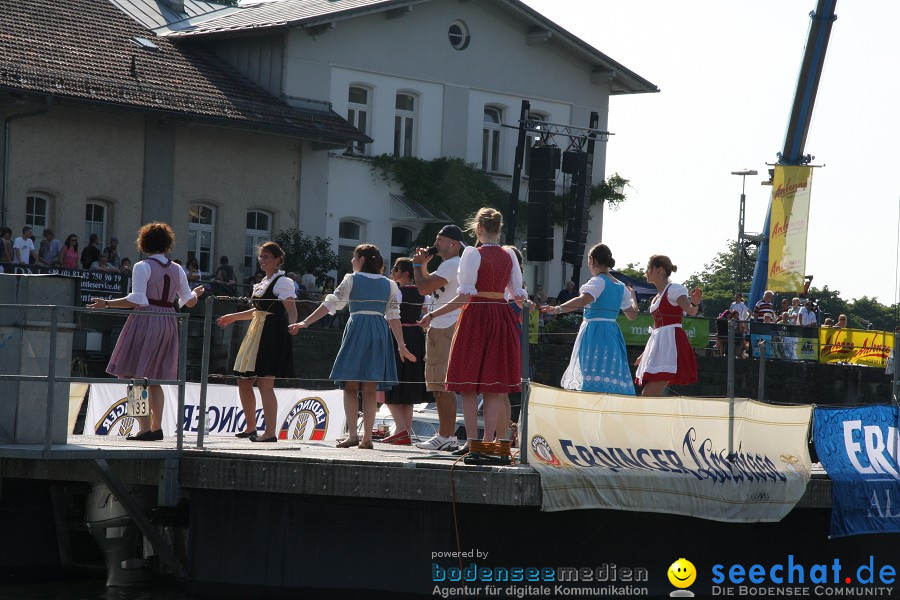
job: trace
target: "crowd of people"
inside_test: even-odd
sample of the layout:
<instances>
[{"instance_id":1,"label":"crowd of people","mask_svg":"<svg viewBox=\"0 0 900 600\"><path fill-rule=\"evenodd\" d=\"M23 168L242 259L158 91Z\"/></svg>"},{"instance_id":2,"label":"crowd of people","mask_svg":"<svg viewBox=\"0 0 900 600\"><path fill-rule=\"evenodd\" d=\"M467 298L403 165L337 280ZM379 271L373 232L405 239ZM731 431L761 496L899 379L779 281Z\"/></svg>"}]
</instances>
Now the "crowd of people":
<instances>
[{"instance_id":1,"label":"crowd of people","mask_svg":"<svg viewBox=\"0 0 900 600\"><path fill-rule=\"evenodd\" d=\"M77 234L71 233L62 241L56 237L55 232L50 228L43 229L40 241L36 241L32 227L24 226L21 231L21 235L12 240L12 229L0 226L0 264L30 265L68 269L77 269L121 273L131 276L132 261L128 258L120 256L118 249L118 238L114 236L110 238L108 245L101 251L99 235L91 234L87 245L79 251L79 239Z\"/></svg>"}]
</instances>

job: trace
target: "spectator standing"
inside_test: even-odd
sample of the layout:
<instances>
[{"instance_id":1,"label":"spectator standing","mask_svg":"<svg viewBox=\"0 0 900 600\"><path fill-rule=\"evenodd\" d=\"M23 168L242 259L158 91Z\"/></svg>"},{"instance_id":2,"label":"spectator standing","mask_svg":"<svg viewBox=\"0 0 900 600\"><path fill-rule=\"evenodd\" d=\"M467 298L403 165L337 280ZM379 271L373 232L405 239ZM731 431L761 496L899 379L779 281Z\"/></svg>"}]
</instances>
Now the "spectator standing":
<instances>
[{"instance_id":1,"label":"spectator standing","mask_svg":"<svg viewBox=\"0 0 900 600\"><path fill-rule=\"evenodd\" d=\"M37 263L37 255L32 237L32 228L26 225L22 230L22 235L16 238L13 243L14 257L13 263L25 264Z\"/></svg>"},{"instance_id":2,"label":"spectator standing","mask_svg":"<svg viewBox=\"0 0 900 600\"><path fill-rule=\"evenodd\" d=\"M748 306L745 302L741 293L736 293L734 297L734 302L732 302L729 308L729 311L738 311L739 319L743 321L746 321L750 319L750 310Z\"/></svg>"},{"instance_id":3,"label":"spectator standing","mask_svg":"<svg viewBox=\"0 0 900 600\"><path fill-rule=\"evenodd\" d=\"M150 255L146 260L138 262L134 267L130 294L122 298L105 300L94 297L88 307L93 309L110 308L129 309L159 315L152 317L129 316L121 332L107 367L107 372L121 379L177 380L179 335L173 304L177 295L179 306L193 306L205 290L201 287L191 290L182 271L163 255L174 247L175 236L170 227L165 223L155 222L143 226L138 233L137 246L139 251ZM158 441L163 439L162 420L165 399L160 385L150 385L149 390L150 418L139 418L140 432L126 439L138 441Z\"/></svg>"},{"instance_id":4,"label":"spectator standing","mask_svg":"<svg viewBox=\"0 0 900 600\"><path fill-rule=\"evenodd\" d=\"M456 426L457 405L454 393L447 391L446 378L451 346L460 313L458 304L439 317L432 318L426 332L425 374L426 390L433 393L439 420L439 430L431 439L415 444L418 448L435 451L454 451L459 448L455 432ZM413 257L414 279L420 294L432 296L432 303L428 312L432 313L447 304L453 297L459 285L458 276L460 256L466 246L462 230L458 226L450 224L443 227L435 238L434 247L436 254L432 255L427 249L418 248ZM428 272L428 264L435 256L441 258L441 263L433 273Z\"/></svg>"},{"instance_id":5,"label":"spectator standing","mask_svg":"<svg viewBox=\"0 0 900 600\"><path fill-rule=\"evenodd\" d=\"M227 296L235 296L237 292L234 281L229 281L227 270L220 266L216 271L215 277L212 283L212 290L216 295Z\"/></svg>"},{"instance_id":6,"label":"spectator standing","mask_svg":"<svg viewBox=\"0 0 900 600\"><path fill-rule=\"evenodd\" d=\"M566 287L560 291L557 297L557 304L560 305L575 297L579 296L575 291L575 286L574 282L570 280L566 283Z\"/></svg>"},{"instance_id":7,"label":"spectator standing","mask_svg":"<svg viewBox=\"0 0 900 600\"><path fill-rule=\"evenodd\" d=\"M799 313L801 309L799 297L794 297L791 301L791 305L788 310L789 324L794 325L799 325Z\"/></svg>"},{"instance_id":8,"label":"spectator standing","mask_svg":"<svg viewBox=\"0 0 900 600\"><path fill-rule=\"evenodd\" d=\"M192 284L199 282L201 278L199 263L196 258L192 258L188 260L186 271L186 276L189 283Z\"/></svg>"},{"instance_id":9,"label":"spectator standing","mask_svg":"<svg viewBox=\"0 0 900 600\"><path fill-rule=\"evenodd\" d=\"M120 272L117 268L108 262L107 256L105 254L101 254L96 262L90 265L90 270L94 271L115 272ZM172 262L175 263L174 259Z\"/></svg>"},{"instance_id":10,"label":"spectator standing","mask_svg":"<svg viewBox=\"0 0 900 600\"><path fill-rule=\"evenodd\" d=\"M317 279L315 275L315 265L306 265L306 271L300 279L300 283L304 288L307 293L307 298L315 301L315 293L317 290Z\"/></svg>"},{"instance_id":11,"label":"spectator standing","mask_svg":"<svg viewBox=\"0 0 900 600\"><path fill-rule=\"evenodd\" d=\"M121 260L121 270L120 268L121 273L127 277L131 277L133 268L131 259L127 257L123 257Z\"/></svg>"},{"instance_id":12,"label":"spectator standing","mask_svg":"<svg viewBox=\"0 0 900 600\"><path fill-rule=\"evenodd\" d=\"M59 257L62 250L62 243L56 238L53 230L47 227L43 232L43 238L39 255L39 263L46 266L58 265Z\"/></svg>"},{"instance_id":13,"label":"spectator standing","mask_svg":"<svg viewBox=\"0 0 900 600\"><path fill-rule=\"evenodd\" d=\"M13 242L11 238L12 230L6 226L0 228L0 263L10 263L14 262Z\"/></svg>"},{"instance_id":14,"label":"spectator standing","mask_svg":"<svg viewBox=\"0 0 900 600\"><path fill-rule=\"evenodd\" d=\"M815 309L815 303L811 300L807 300L803 308L799 310L798 324L802 326L813 327L817 326L817 317Z\"/></svg>"},{"instance_id":15,"label":"spectator standing","mask_svg":"<svg viewBox=\"0 0 900 600\"><path fill-rule=\"evenodd\" d=\"M304 287L299 283L297 274L293 272L286 273L286 278L290 279L294 286L296 297L299 298L303 297Z\"/></svg>"},{"instance_id":16,"label":"spectator standing","mask_svg":"<svg viewBox=\"0 0 900 600\"><path fill-rule=\"evenodd\" d=\"M99 236L94 233L89 236L89 243L83 250L81 256L81 264L83 269L87 270L91 268L91 265L98 261L101 254L102 254L99 248Z\"/></svg>"},{"instance_id":17,"label":"spectator standing","mask_svg":"<svg viewBox=\"0 0 900 600\"><path fill-rule=\"evenodd\" d=\"M223 269L225 270L227 279L225 280L231 285L237 285L237 282L233 266L229 264L229 260L227 256L224 255L219 258L219 268Z\"/></svg>"},{"instance_id":18,"label":"spectator standing","mask_svg":"<svg viewBox=\"0 0 900 600\"><path fill-rule=\"evenodd\" d=\"M79 261L78 244L78 237L74 234L69 234L66 239L62 247L59 260L61 267L67 269L77 269Z\"/></svg>"},{"instance_id":19,"label":"spectator standing","mask_svg":"<svg viewBox=\"0 0 900 600\"><path fill-rule=\"evenodd\" d=\"M754 307L753 316L754 320L760 322L764 322L764 318L766 314L770 315L772 323L775 319L774 300L774 292L767 290L764 294L763 298L756 303Z\"/></svg>"},{"instance_id":20,"label":"spectator standing","mask_svg":"<svg viewBox=\"0 0 900 600\"><path fill-rule=\"evenodd\" d=\"M832 327L839 328L848 328L848 322L846 314L840 314L837 320Z\"/></svg>"},{"instance_id":21,"label":"spectator standing","mask_svg":"<svg viewBox=\"0 0 900 600\"><path fill-rule=\"evenodd\" d=\"M377 408L376 385L389 389L398 383L394 348L390 340L392 333L401 360L416 360L415 356L406 348L400 323L400 293L396 283L383 275L384 263L379 248L370 244L361 244L355 248L351 263L353 271L345 276L341 284L305 319L289 327L290 333L295 334L329 313L349 304L350 315L330 377L342 385L348 437L338 442L337 448L373 449L371 436ZM358 437L358 392L362 392L363 426L363 438Z\"/></svg>"},{"instance_id":22,"label":"spectator standing","mask_svg":"<svg viewBox=\"0 0 900 600\"><path fill-rule=\"evenodd\" d=\"M544 305L548 303L549 298L544 289L543 284L537 284L534 291L535 301L540 305Z\"/></svg>"},{"instance_id":23,"label":"spectator standing","mask_svg":"<svg viewBox=\"0 0 900 600\"><path fill-rule=\"evenodd\" d=\"M107 256L108 262L118 270L121 264L121 260L118 249L118 245L119 241L117 237L114 236L110 238L109 245L103 250L103 254Z\"/></svg>"}]
</instances>

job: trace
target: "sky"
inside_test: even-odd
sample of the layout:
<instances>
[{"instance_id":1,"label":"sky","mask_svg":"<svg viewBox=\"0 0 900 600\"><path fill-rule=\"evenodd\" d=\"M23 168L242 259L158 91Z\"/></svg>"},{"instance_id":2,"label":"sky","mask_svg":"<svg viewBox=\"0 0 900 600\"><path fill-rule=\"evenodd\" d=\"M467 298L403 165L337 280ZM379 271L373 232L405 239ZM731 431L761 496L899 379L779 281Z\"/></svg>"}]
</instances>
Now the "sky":
<instances>
[{"instance_id":1,"label":"sky","mask_svg":"<svg viewBox=\"0 0 900 600\"><path fill-rule=\"evenodd\" d=\"M668 254L679 269L672 279L679 282L700 271L738 235L741 178L730 171L754 168L761 175L747 178L745 232L761 232L772 188L760 186L783 143L815 0L680 0L524 0L528 5L661 89L660 93L616 96L611 99L608 128L613 134L607 148L606 175L618 172L632 183L622 208L605 211L602 241L610 246L619 267L634 261L643 265L651 254ZM900 213L900 39L900 2L893 0L839 0L805 152L815 156L811 198L806 273L814 276L813 286L838 290L845 301L867 296L888 305L897 301L897 254Z\"/></svg>"}]
</instances>

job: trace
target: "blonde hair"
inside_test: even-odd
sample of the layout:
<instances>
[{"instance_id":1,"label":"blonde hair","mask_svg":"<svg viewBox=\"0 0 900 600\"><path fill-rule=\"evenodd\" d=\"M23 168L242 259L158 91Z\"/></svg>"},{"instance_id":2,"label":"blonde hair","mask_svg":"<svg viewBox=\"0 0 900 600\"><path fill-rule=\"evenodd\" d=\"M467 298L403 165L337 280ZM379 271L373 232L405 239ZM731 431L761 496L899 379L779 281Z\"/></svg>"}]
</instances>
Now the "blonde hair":
<instances>
[{"instance_id":1,"label":"blonde hair","mask_svg":"<svg viewBox=\"0 0 900 600\"><path fill-rule=\"evenodd\" d=\"M485 233L489 235L499 235L503 225L503 214L493 208L483 207L476 212L466 223L466 229L473 237L477 237L477 229L479 225Z\"/></svg>"}]
</instances>

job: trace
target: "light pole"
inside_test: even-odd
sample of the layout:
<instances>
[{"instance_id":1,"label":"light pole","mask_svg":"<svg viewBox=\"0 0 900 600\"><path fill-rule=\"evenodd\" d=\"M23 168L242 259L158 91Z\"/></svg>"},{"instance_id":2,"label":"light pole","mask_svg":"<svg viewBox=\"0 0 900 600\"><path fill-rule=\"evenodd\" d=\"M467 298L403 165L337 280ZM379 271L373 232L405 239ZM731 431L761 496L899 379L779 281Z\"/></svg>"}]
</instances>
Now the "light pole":
<instances>
[{"instance_id":1,"label":"light pole","mask_svg":"<svg viewBox=\"0 0 900 600\"><path fill-rule=\"evenodd\" d=\"M754 170L744 169L745 170L732 171L731 174L742 177L742 192L740 198L738 237L736 247L736 260L737 271L735 281L735 294L741 292L740 288L743 272L743 260L742 243L745 238L744 224L745 222L745 204L746 200L745 191L746 176L753 176L758 175L758 171Z\"/></svg>"}]
</instances>

